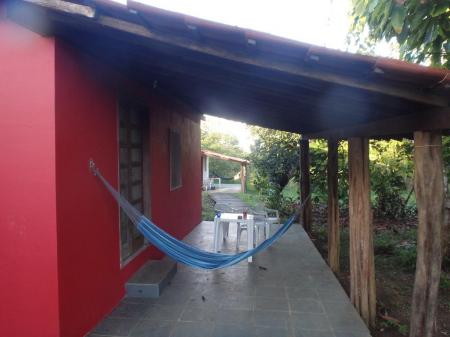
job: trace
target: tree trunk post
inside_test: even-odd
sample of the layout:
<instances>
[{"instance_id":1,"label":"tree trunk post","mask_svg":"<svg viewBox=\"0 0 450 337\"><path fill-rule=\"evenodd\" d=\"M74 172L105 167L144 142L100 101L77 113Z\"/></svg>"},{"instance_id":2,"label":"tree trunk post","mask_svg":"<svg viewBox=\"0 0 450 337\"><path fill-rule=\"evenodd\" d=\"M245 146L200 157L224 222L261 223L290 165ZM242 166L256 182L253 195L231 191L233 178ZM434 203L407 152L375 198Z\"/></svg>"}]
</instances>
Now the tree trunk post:
<instances>
[{"instance_id":1,"label":"tree trunk post","mask_svg":"<svg viewBox=\"0 0 450 337\"><path fill-rule=\"evenodd\" d=\"M245 164L241 164L241 170L240 174L241 178L241 191L242 193L246 193L246 166Z\"/></svg>"},{"instance_id":2,"label":"tree trunk post","mask_svg":"<svg viewBox=\"0 0 450 337\"><path fill-rule=\"evenodd\" d=\"M304 206L302 211L301 218L304 228L306 232L310 233L311 229L312 217L312 208L311 197L307 198L310 194L310 167L309 144L309 140L304 138L300 139L300 186L301 202Z\"/></svg>"},{"instance_id":3,"label":"tree trunk post","mask_svg":"<svg viewBox=\"0 0 450 337\"><path fill-rule=\"evenodd\" d=\"M369 143L367 138L351 138L349 141L349 221L350 243L350 285L351 301L367 325L372 327L375 325L376 313L376 290L374 260L373 239L372 216L370 201L369 151Z\"/></svg>"},{"instance_id":4,"label":"tree trunk post","mask_svg":"<svg viewBox=\"0 0 450 337\"><path fill-rule=\"evenodd\" d=\"M327 173L328 195L328 262L330 267L333 272L339 272L340 268L340 235L339 212L338 187L338 141L334 139L329 139L328 142Z\"/></svg>"},{"instance_id":5,"label":"tree trunk post","mask_svg":"<svg viewBox=\"0 0 450 337\"><path fill-rule=\"evenodd\" d=\"M435 333L437 301L442 261L441 238L444 215L444 193L442 147L442 138L440 132L431 132L415 131L414 136L415 189L418 212L417 256L415 280L412 301L412 305L410 329L410 337L432 337Z\"/></svg>"}]
</instances>

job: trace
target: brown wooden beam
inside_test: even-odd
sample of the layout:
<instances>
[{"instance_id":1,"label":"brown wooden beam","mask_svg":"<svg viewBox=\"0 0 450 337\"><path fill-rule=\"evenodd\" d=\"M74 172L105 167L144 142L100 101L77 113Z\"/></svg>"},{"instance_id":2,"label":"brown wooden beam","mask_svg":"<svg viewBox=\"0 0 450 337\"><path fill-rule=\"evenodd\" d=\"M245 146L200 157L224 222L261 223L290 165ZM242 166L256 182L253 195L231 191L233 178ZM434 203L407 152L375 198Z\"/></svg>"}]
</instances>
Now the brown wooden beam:
<instances>
[{"instance_id":1,"label":"brown wooden beam","mask_svg":"<svg viewBox=\"0 0 450 337\"><path fill-rule=\"evenodd\" d=\"M300 186L301 202L304 206L302 210L301 219L303 225L306 232L311 233L312 217L312 204L310 195L311 191L310 184L310 165L309 144L309 140L304 138L300 139Z\"/></svg>"},{"instance_id":2,"label":"brown wooden beam","mask_svg":"<svg viewBox=\"0 0 450 337\"><path fill-rule=\"evenodd\" d=\"M338 141L334 139L329 139L328 142L327 178L328 188L328 262L330 267L333 272L339 272L340 268L340 235L339 212L338 187Z\"/></svg>"},{"instance_id":3,"label":"brown wooden beam","mask_svg":"<svg viewBox=\"0 0 450 337\"><path fill-rule=\"evenodd\" d=\"M415 189L418 212L417 253L416 271L411 310L410 337L430 337L434 336L436 321L437 300L439 287L442 257L441 246L441 233L443 224L444 204L443 166L442 151L442 137L440 132L433 132L415 131L414 136Z\"/></svg>"},{"instance_id":4,"label":"brown wooden beam","mask_svg":"<svg viewBox=\"0 0 450 337\"><path fill-rule=\"evenodd\" d=\"M242 164L241 167L241 191L242 193L246 193L246 182L247 168L245 164Z\"/></svg>"},{"instance_id":5,"label":"brown wooden beam","mask_svg":"<svg viewBox=\"0 0 450 337\"><path fill-rule=\"evenodd\" d=\"M397 117L381 120L374 122L343 128L326 130L319 132L307 135L310 139L325 138L331 137L341 139L346 139L352 137L362 137L375 138L385 136L390 136L411 134L416 130L425 130L429 131L436 130L445 130L450 129L450 108L436 108L425 111L419 112L412 114L402 115Z\"/></svg>"},{"instance_id":6,"label":"brown wooden beam","mask_svg":"<svg viewBox=\"0 0 450 337\"><path fill-rule=\"evenodd\" d=\"M374 259L372 218L370 198L369 155L369 143L367 138L351 138L349 141L349 220L350 242L350 285L351 301L367 325L372 327L375 325L376 311L376 293Z\"/></svg>"},{"instance_id":7,"label":"brown wooden beam","mask_svg":"<svg viewBox=\"0 0 450 337\"><path fill-rule=\"evenodd\" d=\"M142 38L149 43L156 42L202 54L241 64L253 66L278 72L294 76L302 77L326 83L364 90L369 92L378 93L388 96L401 98L412 101L424 103L436 106L448 106L449 98L424 93L419 91L383 83L381 84L366 80L360 78L356 79L352 77L339 74L335 74L311 67L306 67L301 64L288 63L260 57L256 57L252 54L239 53L219 46L212 46L179 36L164 34L156 30L152 30L140 23L126 21L105 15L97 15L93 21L90 11L86 14L86 8L68 8L68 6L49 4L45 1L27 0L23 0L24 3L30 3L37 6L58 12L73 14L84 17L98 26L120 32L134 35L136 37ZM134 10L138 12L142 9L137 6ZM145 17L144 13L140 11L140 17ZM58 0L58 3L64 3L67 1L62 1ZM136 17L137 22L142 20ZM80 21L80 25L84 24Z\"/></svg>"},{"instance_id":8,"label":"brown wooden beam","mask_svg":"<svg viewBox=\"0 0 450 337\"><path fill-rule=\"evenodd\" d=\"M89 18L94 18L96 14L95 8L85 5L75 3L67 1L57 0L26 0L26 2L43 7L50 9L59 11L74 15L78 15Z\"/></svg>"}]
</instances>

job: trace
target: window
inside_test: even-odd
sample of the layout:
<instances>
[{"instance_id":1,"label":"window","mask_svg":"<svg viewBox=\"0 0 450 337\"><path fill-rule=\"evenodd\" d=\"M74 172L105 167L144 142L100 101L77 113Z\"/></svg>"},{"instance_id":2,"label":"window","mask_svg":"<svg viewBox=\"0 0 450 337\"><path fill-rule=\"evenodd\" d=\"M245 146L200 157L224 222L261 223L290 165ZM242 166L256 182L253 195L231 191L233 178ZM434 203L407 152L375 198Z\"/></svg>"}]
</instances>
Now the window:
<instances>
[{"instance_id":1,"label":"window","mask_svg":"<svg viewBox=\"0 0 450 337\"><path fill-rule=\"evenodd\" d=\"M181 170L182 172L181 163L181 148L180 135L177 131L170 130L169 135L170 159L170 182L171 190L178 188L182 186L182 181Z\"/></svg>"},{"instance_id":2,"label":"window","mask_svg":"<svg viewBox=\"0 0 450 337\"><path fill-rule=\"evenodd\" d=\"M148 186L148 176L149 170L146 164L148 157L148 149L144 140L148 137L147 132L147 112L145 107L131 103L125 100L119 102L119 174L120 193L135 207L142 213L147 213L149 205L149 193L146 193L146 186ZM120 209L120 225L121 259L122 263L131 257L143 247L145 242L144 238L124 212Z\"/></svg>"}]
</instances>

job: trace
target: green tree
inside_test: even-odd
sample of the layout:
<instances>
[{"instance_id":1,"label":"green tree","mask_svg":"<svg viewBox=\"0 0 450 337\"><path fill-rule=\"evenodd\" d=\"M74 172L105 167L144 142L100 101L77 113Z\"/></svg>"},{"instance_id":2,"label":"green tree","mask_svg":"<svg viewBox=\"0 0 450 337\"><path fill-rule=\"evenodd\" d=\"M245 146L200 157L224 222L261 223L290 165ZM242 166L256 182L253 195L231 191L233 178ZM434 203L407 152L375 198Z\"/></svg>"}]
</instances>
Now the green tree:
<instances>
[{"instance_id":1,"label":"green tree","mask_svg":"<svg viewBox=\"0 0 450 337\"><path fill-rule=\"evenodd\" d=\"M369 32L368 36L361 43L371 45L370 40L375 41L396 39L400 46L400 57L408 61L420 63L430 61L432 65L450 68L450 0L352 0L353 8L352 16L353 20L352 32L362 36L368 26Z\"/></svg>"},{"instance_id":2,"label":"green tree","mask_svg":"<svg viewBox=\"0 0 450 337\"><path fill-rule=\"evenodd\" d=\"M412 153L412 142L407 140L401 141L395 141L371 140L370 145L370 154L371 188L374 193L374 199L375 213L378 215L393 218L397 218L405 216L406 206L407 200L410 196L407 191L411 190L413 170Z\"/></svg>"},{"instance_id":3,"label":"green tree","mask_svg":"<svg viewBox=\"0 0 450 337\"><path fill-rule=\"evenodd\" d=\"M251 161L254 171L254 186L265 196L270 207L279 209L283 202L281 192L288 183L291 178L298 176L299 156L298 148L300 135L292 133L263 128L254 126L250 129L255 139L255 143L252 148Z\"/></svg>"},{"instance_id":4,"label":"green tree","mask_svg":"<svg viewBox=\"0 0 450 337\"><path fill-rule=\"evenodd\" d=\"M201 135L201 144L202 148L219 153L245 159L246 155L240 147L238 139L235 137L230 135L217 132L212 132L202 128ZM209 163L210 175L228 179L231 178L240 172L240 164L214 158L210 158Z\"/></svg>"}]
</instances>

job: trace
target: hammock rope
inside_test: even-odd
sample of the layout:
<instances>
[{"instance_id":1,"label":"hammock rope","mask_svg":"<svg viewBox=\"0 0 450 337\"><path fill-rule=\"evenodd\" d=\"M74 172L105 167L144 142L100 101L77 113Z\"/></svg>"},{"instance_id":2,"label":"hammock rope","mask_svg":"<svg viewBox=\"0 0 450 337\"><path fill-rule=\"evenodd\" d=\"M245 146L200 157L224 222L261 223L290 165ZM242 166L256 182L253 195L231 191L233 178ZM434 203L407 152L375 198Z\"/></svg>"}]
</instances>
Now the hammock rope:
<instances>
[{"instance_id":1,"label":"hammock rope","mask_svg":"<svg viewBox=\"0 0 450 337\"><path fill-rule=\"evenodd\" d=\"M93 175L97 176L119 205L132 222L147 240L173 259L179 262L193 267L205 269L218 269L228 267L238 263L247 258L269 247L283 235L292 225L300 213L309 196L289 219L269 238L256 247L250 250L232 255L205 251L187 244L177 239L157 226L133 206L105 179L96 166L94 162L90 159L89 167Z\"/></svg>"}]
</instances>

